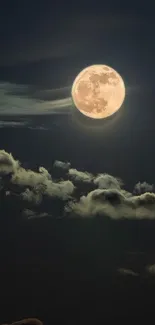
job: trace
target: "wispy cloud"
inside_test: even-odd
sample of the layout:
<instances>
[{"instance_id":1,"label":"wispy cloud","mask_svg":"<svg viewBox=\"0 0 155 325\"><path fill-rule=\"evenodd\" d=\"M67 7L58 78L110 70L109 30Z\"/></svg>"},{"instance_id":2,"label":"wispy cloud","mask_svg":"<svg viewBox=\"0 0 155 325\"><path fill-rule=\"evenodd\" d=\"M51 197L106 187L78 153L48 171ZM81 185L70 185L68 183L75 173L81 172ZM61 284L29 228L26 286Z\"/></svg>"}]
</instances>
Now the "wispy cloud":
<instances>
[{"instance_id":1,"label":"wispy cloud","mask_svg":"<svg viewBox=\"0 0 155 325\"><path fill-rule=\"evenodd\" d=\"M151 265L146 266L146 272L152 276L155 276L155 264L151 264Z\"/></svg>"},{"instance_id":2,"label":"wispy cloud","mask_svg":"<svg viewBox=\"0 0 155 325\"><path fill-rule=\"evenodd\" d=\"M25 209L23 212L23 216L27 218L26 219L30 220L31 219L36 219L40 218L51 217L51 215L49 215L49 214L45 212L41 213L38 213L34 211L29 209Z\"/></svg>"},{"instance_id":3,"label":"wispy cloud","mask_svg":"<svg viewBox=\"0 0 155 325\"><path fill-rule=\"evenodd\" d=\"M69 111L72 105L72 99L71 99L68 87L64 88L49 90L36 90L26 86L13 84L9 83L4 83L0 82L0 114L12 115L23 114L27 114L31 115L36 114L51 114L58 113L66 109Z\"/></svg>"},{"instance_id":4,"label":"wispy cloud","mask_svg":"<svg viewBox=\"0 0 155 325\"><path fill-rule=\"evenodd\" d=\"M22 325L26 324L35 325L43 325L43 322L40 320L36 318L24 318L24 319L7 324L4 325Z\"/></svg>"},{"instance_id":5,"label":"wispy cloud","mask_svg":"<svg viewBox=\"0 0 155 325\"><path fill-rule=\"evenodd\" d=\"M134 270L129 269L121 268L117 270L119 271L118 272L122 275L127 276L131 276L136 277L140 275L138 273L133 271Z\"/></svg>"},{"instance_id":6,"label":"wispy cloud","mask_svg":"<svg viewBox=\"0 0 155 325\"><path fill-rule=\"evenodd\" d=\"M15 121L0 121L0 128L9 127L16 128L20 127L27 126L28 122L26 121L21 122Z\"/></svg>"}]
</instances>

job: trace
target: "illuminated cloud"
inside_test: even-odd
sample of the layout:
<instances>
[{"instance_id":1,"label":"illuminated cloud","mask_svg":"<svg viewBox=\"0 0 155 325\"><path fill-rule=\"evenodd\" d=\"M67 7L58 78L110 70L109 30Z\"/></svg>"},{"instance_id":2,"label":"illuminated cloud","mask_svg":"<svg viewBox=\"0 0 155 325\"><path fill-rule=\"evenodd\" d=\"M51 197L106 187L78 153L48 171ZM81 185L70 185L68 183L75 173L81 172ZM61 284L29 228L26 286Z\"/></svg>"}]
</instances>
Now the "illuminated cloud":
<instances>
[{"instance_id":1,"label":"illuminated cloud","mask_svg":"<svg viewBox=\"0 0 155 325\"><path fill-rule=\"evenodd\" d=\"M108 174L99 174L94 180L94 184L100 189L116 189L120 190L122 185L123 185L122 181L119 179L112 176Z\"/></svg>"},{"instance_id":2,"label":"illuminated cloud","mask_svg":"<svg viewBox=\"0 0 155 325\"><path fill-rule=\"evenodd\" d=\"M60 169L69 170L69 169L71 165L69 162L64 162L56 160L53 165L53 167L60 168Z\"/></svg>"},{"instance_id":3,"label":"illuminated cloud","mask_svg":"<svg viewBox=\"0 0 155 325\"><path fill-rule=\"evenodd\" d=\"M76 169L69 169L68 174L71 178L72 179L76 182L84 182L88 183L92 182L92 181L94 177L91 173L79 171Z\"/></svg>"},{"instance_id":4,"label":"illuminated cloud","mask_svg":"<svg viewBox=\"0 0 155 325\"><path fill-rule=\"evenodd\" d=\"M41 201L41 197L42 195L46 195L50 197L56 197L60 198L64 200L68 199L72 194L75 188L73 184L70 180L55 182L53 182L51 176L45 168L41 167L40 167L38 172L34 172L31 170L27 170L23 168L18 168L12 176L11 181L12 183L17 185L26 187L28 186L33 189L32 190L26 189L26 192L22 193L23 200L24 199L30 201L34 201L39 203Z\"/></svg>"},{"instance_id":5,"label":"illuminated cloud","mask_svg":"<svg viewBox=\"0 0 155 325\"><path fill-rule=\"evenodd\" d=\"M27 86L18 85L9 83L0 83L0 114L10 115L19 114L19 115L26 114L31 115L36 114L49 114L62 112L65 108L69 109L72 105L71 97L64 97L63 93L63 89L60 89L59 99L56 99L57 91L51 91L51 100L49 94L48 99L44 96L42 91L39 97L38 91L35 97L35 91L30 90ZM55 92L55 98L53 97ZM60 96L62 92L62 97Z\"/></svg>"},{"instance_id":6,"label":"illuminated cloud","mask_svg":"<svg viewBox=\"0 0 155 325\"><path fill-rule=\"evenodd\" d=\"M146 182L138 182L135 186L133 190L133 193L136 194L142 194L146 192L153 192L154 190L154 186L153 184L149 184Z\"/></svg>"},{"instance_id":7,"label":"illuminated cloud","mask_svg":"<svg viewBox=\"0 0 155 325\"><path fill-rule=\"evenodd\" d=\"M155 193L146 193L139 196L131 196L129 197L124 194L126 193L116 190L105 190L97 189L90 192L86 196L81 196L79 201L75 202L70 202L65 208L67 212L84 217L106 216L113 219L155 219Z\"/></svg>"},{"instance_id":8,"label":"illuminated cloud","mask_svg":"<svg viewBox=\"0 0 155 325\"><path fill-rule=\"evenodd\" d=\"M39 168L39 172L35 172L31 170L27 170L21 167L19 168L17 168L13 174L11 180L12 183L22 186L26 186L35 187L41 184L45 184L48 180L51 180L51 176L46 169L41 167Z\"/></svg>"},{"instance_id":9,"label":"illuminated cloud","mask_svg":"<svg viewBox=\"0 0 155 325\"><path fill-rule=\"evenodd\" d=\"M10 173L14 173L19 167L19 162L13 158L12 154L10 153L8 153L4 150L0 150L0 173L8 174Z\"/></svg>"},{"instance_id":10,"label":"illuminated cloud","mask_svg":"<svg viewBox=\"0 0 155 325\"><path fill-rule=\"evenodd\" d=\"M58 178L51 175L47 169L43 167L39 167L38 171L23 168L19 161L14 158L11 153L8 153L4 150L0 150L0 165L1 185L0 190L4 192L3 198L5 198L6 206L9 207L9 202L23 202L22 209L30 209L34 206L45 204L46 209L44 213L53 214L53 210L57 205L58 209L59 216L72 217L76 216L89 218L92 217L106 217L117 220L122 219L135 219L139 220L144 219L155 219L155 193L146 191L146 192L138 195L134 195L130 192L123 189L123 184L121 180L110 175L104 174L94 175L90 173L71 168L68 162L55 161L54 166L65 172L63 177L58 176ZM142 185L143 192L148 189L153 190L153 185L149 186L145 181ZM58 205L53 204L51 200L55 200L59 201ZM138 191L141 186L138 182ZM7 174L7 181L4 180ZM53 173L56 171L53 168Z\"/></svg>"}]
</instances>

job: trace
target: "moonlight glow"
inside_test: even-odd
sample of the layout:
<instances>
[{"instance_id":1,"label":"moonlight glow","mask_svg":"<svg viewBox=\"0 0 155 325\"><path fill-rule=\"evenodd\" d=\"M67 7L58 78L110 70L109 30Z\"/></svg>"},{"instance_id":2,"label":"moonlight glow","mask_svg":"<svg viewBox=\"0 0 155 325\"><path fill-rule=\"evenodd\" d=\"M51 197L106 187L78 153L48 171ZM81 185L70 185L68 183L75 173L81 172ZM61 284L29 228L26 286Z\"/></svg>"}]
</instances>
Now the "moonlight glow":
<instances>
[{"instance_id":1,"label":"moonlight glow","mask_svg":"<svg viewBox=\"0 0 155 325\"><path fill-rule=\"evenodd\" d=\"M112 68L108 66L104 65L93 65L86 68L80 72L74 80L71 93L73 101L78 110L85 115L92 118L98 119L105 118L112 115L121 107L125 97L125 86L122 77Z\"/></svg>"}]
</instances>

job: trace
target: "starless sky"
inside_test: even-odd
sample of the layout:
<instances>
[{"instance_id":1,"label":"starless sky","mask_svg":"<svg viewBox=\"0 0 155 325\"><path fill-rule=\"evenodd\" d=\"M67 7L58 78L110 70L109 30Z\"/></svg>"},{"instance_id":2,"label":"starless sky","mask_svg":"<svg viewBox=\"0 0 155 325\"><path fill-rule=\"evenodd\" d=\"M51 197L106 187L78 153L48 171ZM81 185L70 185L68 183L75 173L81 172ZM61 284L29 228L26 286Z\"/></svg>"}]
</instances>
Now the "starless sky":
<instances>
[{"instance_id":1,"label":"starless sky","mask_svg":"<svg viewBox=\"0 0 155 325\"><path fill-rule=\"evenodd\" d=\"M1 47L0 56L0 113L7 114L33 113L36 114L42 112L46 113L51 111L55 108L70 106L70 90L74 79L79 72L81 70L88 65L98 63L110 65L116 69L122 76L125 80L127 91L134 95L136 91L151 91L154 83L154 72L152 68L154 61L155 46L152 40L154 36L154 26L153 7L147 7L139 2L131 1L127 3L120 1L119 5L114 1L110 1L106 4L98 4L91 1L83 3L79 1L73 5L71 1L60 2L40 1L37 5L31 1L22 2L15 0L14 2L10 1L4 1L0 13L0 43ZM37 100L45 100L44 106ZM55 100L61 100L61 102Z\"/></svg>"},{"instance_id":2,"label":"starless sky","mask_svg":"<svg viewBox=\"0 0 155 325\"><path fill-rule=\"evenodd\" d=\"M41 1L37 4L31 1L22 2L16 1L4 1L0 11L0 42L1 46L0 57L0 114L25 114L52 113L62 108L61 113L71 107L70 92L72 83L79 71L88 65L98 63L110 65L119 72L125 82L127 94L119 119L105 128L105 123L96 134L89 129L75 125L71 118L67 116L63 118L61 116L48 118L48 127L52 128L51 144L55 150L53 154L53 159L68 160L73 160L74 166L78 168L78 160L80 167L97 172L108 172L114 175L121 177L129 184L132 179L132 185L139 181L155 182L154 175L155 156L153 150L155 133L154 122L155 118L154 101L154 88L155 80L153 67L155 54L154 33L154 8L137 1L121 2L110 1L100 4L89 1L73 3L69 1L61 2ZM14 154L15 143L12 139L12 145L5 142L5 149ZM34 158L37 156L34 150L38 150L38 157L40 157L40 143L33 145ZM76 144L76 154L72 155ZM29 141L27 136L22 141ZM30 139L30 147L34 140ZM20 156L24 152L20 148ZM97 157L103 155L103 160ZM46 143L42 149L46 149ZM42 134L40 140L43 141ZM20 137L16 141L16 146Z\"/></svg>"},{"instance_id":3,"label":"starless sky","mask_svg":"<svg viewBox=\"0 0 155 325\"><path fill-rule=\"evenodd\" d=\"M142 66L145 79L149 79L153 74L149 68L154 57L155 46L152 40L154 33L154 29L153 8L146 8L145 5L131 1L127 3L121 1L119 5L114 1L110 1L106 4L95 4L91 1L82 3L81 1L73 5L70 1L63 3L56 1L52 2L48 1L40 1L37 5L31 1L22 2L15 0L14 2L10 1L4 1L0 13L0 42L1 46L0 57L0 77L8 81L44 85L55 87L61 87L70 86L73 79L76 74L80 69L89 64L98 62L110 64L116 67L130 82L134 84L142 78Z\"/></svg>"}]
</instances>

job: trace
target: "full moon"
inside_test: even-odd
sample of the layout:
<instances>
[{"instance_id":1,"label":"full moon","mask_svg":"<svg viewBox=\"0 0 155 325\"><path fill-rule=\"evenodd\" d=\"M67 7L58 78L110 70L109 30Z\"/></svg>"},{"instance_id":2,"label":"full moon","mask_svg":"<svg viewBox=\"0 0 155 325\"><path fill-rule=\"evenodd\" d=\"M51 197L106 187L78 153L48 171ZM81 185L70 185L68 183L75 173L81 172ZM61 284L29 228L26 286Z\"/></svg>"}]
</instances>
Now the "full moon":
<instances>
[{"instance_id":1,"label":"full moon","mask_svg":"<svg viewBox=\"0 0 155 325\"><path fill-rule=\"evenodd\" d=\"M112 68L106 65L92 65L84 69L78 74L73 83L71 93L73 101L77 109L83 114L91 118L98 119L105 118L110 116L120 109L123 103L125 96L125 87L124 82L121 76Z\"/></svg>"}]
</instances>

